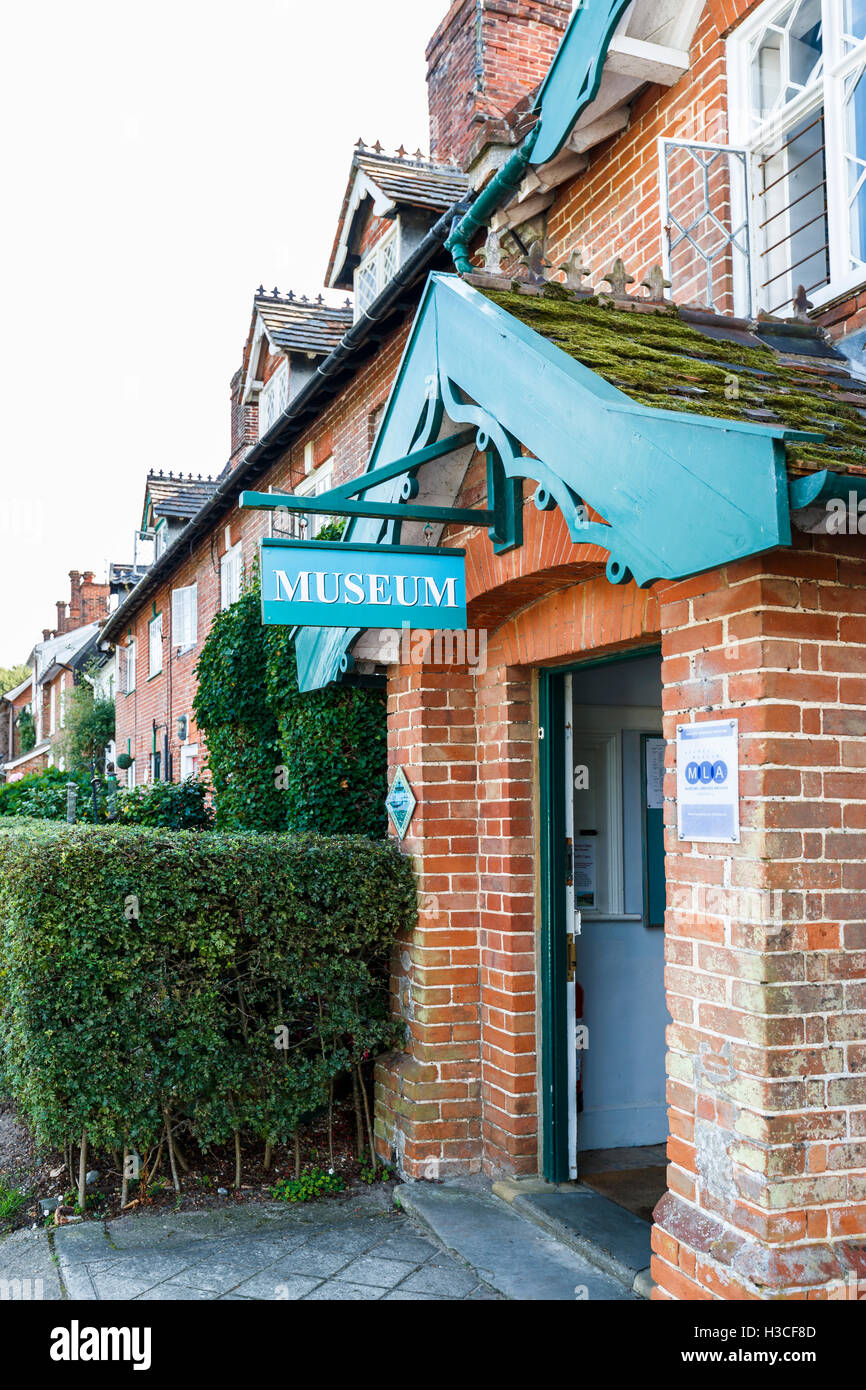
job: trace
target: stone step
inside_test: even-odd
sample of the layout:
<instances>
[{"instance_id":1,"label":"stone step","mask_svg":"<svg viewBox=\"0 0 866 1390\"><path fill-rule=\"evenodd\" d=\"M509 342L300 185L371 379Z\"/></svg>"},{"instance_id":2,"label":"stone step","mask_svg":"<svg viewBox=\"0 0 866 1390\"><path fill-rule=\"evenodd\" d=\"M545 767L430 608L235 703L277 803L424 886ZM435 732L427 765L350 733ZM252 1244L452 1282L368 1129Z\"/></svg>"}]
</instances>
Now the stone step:
<instances>
[{"instance_id":1,"label":"stone step","mask_svg":"<svg viewBox=\"0 0 866 1390\"><path fill-rule=\"evenodd\" d=\"M402 1185L395 1191L395 1201L433 1234L444 1248L471 1266L481 1279L508 1298L521 1301L636 1301L637 1296L630 1286L586 1258L582 1252L561 1241L496 1196L484 1181L456 1181L439 1184L415 1183Z\"/></svg>"},{"instance_id":2,"label":"stone step","mask_svg":"<svg viewBox=\"0 0 866 1390\"><path fill-rule=\"evenodd\" d=\"M512 1209L547 1232L604 1271L625 1284L642 1298L649 1298L652 1286L650 1271L651 1249L651 1226L639 1217L590 1188L577 1183L559 1186L537 1183L526 1186L518 1180L493 1183L493 1192L511 1205Z\"/></svg>"}]
</instances>

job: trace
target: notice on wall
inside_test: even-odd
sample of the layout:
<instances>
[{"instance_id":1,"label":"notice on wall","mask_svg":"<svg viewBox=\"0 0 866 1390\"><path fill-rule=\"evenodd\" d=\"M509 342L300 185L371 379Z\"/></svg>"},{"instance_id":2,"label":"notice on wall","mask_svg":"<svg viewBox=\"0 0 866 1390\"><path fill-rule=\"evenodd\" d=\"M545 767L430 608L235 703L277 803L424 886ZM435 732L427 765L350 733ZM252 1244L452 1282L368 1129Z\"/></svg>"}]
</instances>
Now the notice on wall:
<instances>
[{"instance_id":1,"label":"notice on wall","mask_svg":"<svg viewBox=\"0 0 866 1390\"><path fill-rule=\"evenodd\" d=\"M739 810L739 767L738 720L677 726L677 799L679 840L740 843Z\"/></svg>"},{"instance_id":2,"label":"notice on wall","mask_svg":"<svg viewBox=\"0 0 866 1390\"><path fill-rule=\"evenodd\" d=\"M574 844L574 906L579 909L593 909L596 905L596 839L591 837L578 837Z\"/></svg>"},{"instance_id":3,"label":"notice on wall","mask_svg":"<svg viewBox=\"0 0 866 1390\"><path fill-rule=\"evenodd\" d=\"M645 743L646 751L646 806L648 810L661 810L664 806L664 786L666 741L662 738L647 738Z\"/></svg>"}]
</instances>

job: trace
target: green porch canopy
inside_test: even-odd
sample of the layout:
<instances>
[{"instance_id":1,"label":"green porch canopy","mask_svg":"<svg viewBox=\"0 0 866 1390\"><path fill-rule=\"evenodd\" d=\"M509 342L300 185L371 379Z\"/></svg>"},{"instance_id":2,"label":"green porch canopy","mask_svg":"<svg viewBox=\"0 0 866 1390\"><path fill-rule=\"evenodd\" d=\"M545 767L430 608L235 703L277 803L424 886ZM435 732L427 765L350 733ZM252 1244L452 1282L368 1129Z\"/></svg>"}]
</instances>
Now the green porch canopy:
<instances>
[{"instance_id":1,"label":"green porch canopy","mask_svg":"<svg viewBox=\"0 0 866 1390\"><path fill-rule=\"evenodd\" d=\"M534 504L540 509L560 508L575 544L591 542L608 552L607 576L614 583L680 578L791 542L791 506L805 503L789 496L788 468L813 475L860 453L866 432L855 385L838 367L838 354L821 345L814 328L800 334L801 366L790 365L795 327L767 327L788 337L771 344L733 324L726 337L723 320L695 327L671 307L616 308L553 286L515 291L437 273L427 284L365 475L316 500L321 509L350 515L344 540L382 545L417 539L424 517L435 518L439 534L449 520L483 525L499 552L521 544L523 479L535 483ZM300 687L309 691L341 678L360 628L304 629L295 634ZM488 459L487 509L452 510L475 445ZM855 391L840 392L833 373ZM587 507L604 520L587 521Z\"/></svg>"}]
</instances>

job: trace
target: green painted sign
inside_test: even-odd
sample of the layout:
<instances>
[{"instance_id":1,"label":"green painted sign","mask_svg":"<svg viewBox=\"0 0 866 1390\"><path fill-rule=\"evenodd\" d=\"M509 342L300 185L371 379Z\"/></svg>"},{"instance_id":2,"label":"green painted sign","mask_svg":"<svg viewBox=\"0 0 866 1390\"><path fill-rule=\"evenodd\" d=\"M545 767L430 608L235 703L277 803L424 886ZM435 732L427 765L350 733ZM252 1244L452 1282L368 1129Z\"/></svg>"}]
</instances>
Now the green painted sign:
<instances>
[{"instance_id":1,"label":"green painted sign","mask_svg":"<svg viewBox=\"0 0 866 1390\"><path fill-rule=\"evenodd\" d=\"M467 628L465 569L465 551L452 549L272 539L261 541L261 571L263 618L264 624L328 628L393 628L408 623L414 628L432 630L463 630Z\"/></svg>"},{"instance_id":2,"label":"green painted sign","mask_svg":"<svg viewBox=\"0 0 866 1390\"><path fill-rule=\"evenodd\" d=\"M417 799L402 768L398 768L386 800L386 808L401 841L404 839L417 804Z\"/></svg>"}]
</instances>

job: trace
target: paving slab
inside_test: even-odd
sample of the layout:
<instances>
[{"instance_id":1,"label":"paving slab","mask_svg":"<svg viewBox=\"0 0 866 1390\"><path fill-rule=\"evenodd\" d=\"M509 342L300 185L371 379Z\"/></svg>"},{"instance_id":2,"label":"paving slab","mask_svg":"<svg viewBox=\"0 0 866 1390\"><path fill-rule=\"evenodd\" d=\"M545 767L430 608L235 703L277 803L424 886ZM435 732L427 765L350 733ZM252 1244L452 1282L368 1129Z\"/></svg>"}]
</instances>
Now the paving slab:
<instances>
[{"instance_id":1,"label":"paving slab","mask_svg":"<svg viewBox=\"0 0 866 1390\"><path fill-rule=\"evenodd\" d=\"M406 1184L394 1194L401 1207L425 1225L449 1252L456 1256L468 1270L509 1299L525 1301L572 1301L579 1300L634 1301L636 1296L629 1287L519 1215L482 1185L451 1182L440 1184ZM399 1287L444 1296L470 1297L470 1291L455 1275L455 1267L443 1268L440 1278L428 1263Z\"/></svg>"},{"instance_id":2,"label":"paving slab","mask_svg":"<svg viewBox=\"0 0 866 1390\"><path fill-rule=\"evenodd\" d=\"M201 1212L146 1212L106 1222L90 1221L50 1231L22 1231L0 1240L0 1298L39 1297L77 1301L315 1300L377 1301L393 1294L403 1299L501 1298L476 1272L443 1252L432 1238L394 1205L391 1188L347 1194L344 1199L316 1203L298 1211L281 1206ZM420 1275L420 1288L408 1283Z\"/></svg>"},{"instance_id":3,"label":"paving slab","mask_svg":"<svg viewBox=\"0 0 866 1390\"><path fill-rule=\"evenodd\" d=\"M0 1301L14 1300L53 1301L63 1299L63 1290L58 1267L55 1260L47 1231L20 1230L9 1235L2 1240L0 1264Z\"/></svg>"},{"instance_id":4,"label":"paving slab","mask_svg":"<svg viewBox=\"0 0 866 1390\"><path fill-rule=\"evenodd\" d=\"M649 1269L651 1258L651 1226L638 1216L591 1189L578 1184L568 1191L531 1192L514 1198L513 1210L528 1218L587 1258L594 1264L633 1288L638 1276Z\"/></svg>"}]
</instances>

